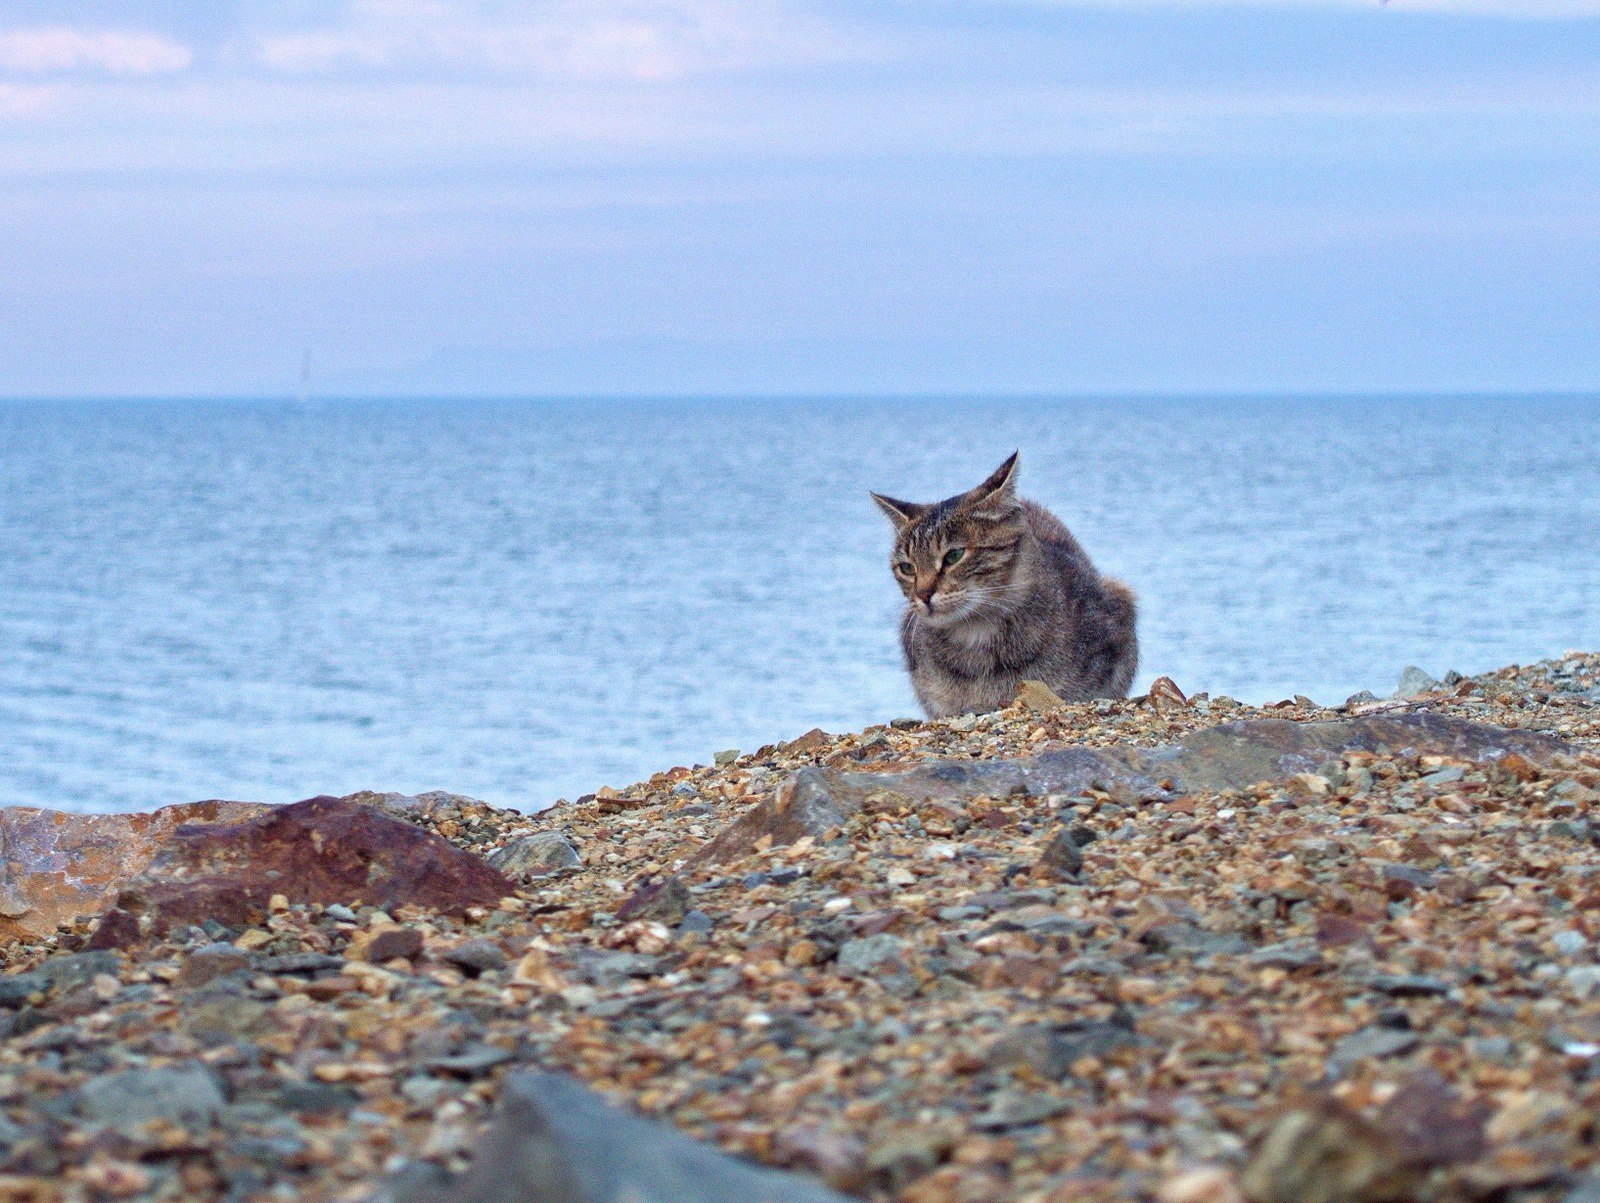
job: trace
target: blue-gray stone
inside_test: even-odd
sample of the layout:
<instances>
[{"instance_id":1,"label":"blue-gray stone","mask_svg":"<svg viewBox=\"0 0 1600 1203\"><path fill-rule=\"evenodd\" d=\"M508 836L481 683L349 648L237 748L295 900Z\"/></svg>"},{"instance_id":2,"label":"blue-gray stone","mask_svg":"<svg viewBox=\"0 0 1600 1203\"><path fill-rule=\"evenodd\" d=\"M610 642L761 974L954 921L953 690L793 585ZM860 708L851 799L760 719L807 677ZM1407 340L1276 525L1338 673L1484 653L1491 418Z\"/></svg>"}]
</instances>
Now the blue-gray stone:
<instances>
[{"instance_id":1,"label":"blue-gray stone","mask_svg":"<svg viewBox=\"0 0 1600 1203\"><path fill-rule=\"evenodd\" d=\"M850 1203L846 1198L810 1179L736 1159L667 1127L615 1107L573 1078L540 1072L523 1072L506 1078L496 1119L467 1172L455 1181L413 1171L393 1177L372 1203L607 1203Z\"/></svg>"},{"instance_id":2,"label":"blue-gray stone","mask_svg":"<svg viewBox=\"0 0 1600 1203\"><path fill-rule=\"evenodd\" d=\"M91 1123L124 1131L158 1120L166 1120L195 1132L211 1126L225 1102L213 1073L203 1064L192 1063L180 1066L122 1071L93 1078L77 1090L78 1111Z\"/></svg>"}]
</instances>

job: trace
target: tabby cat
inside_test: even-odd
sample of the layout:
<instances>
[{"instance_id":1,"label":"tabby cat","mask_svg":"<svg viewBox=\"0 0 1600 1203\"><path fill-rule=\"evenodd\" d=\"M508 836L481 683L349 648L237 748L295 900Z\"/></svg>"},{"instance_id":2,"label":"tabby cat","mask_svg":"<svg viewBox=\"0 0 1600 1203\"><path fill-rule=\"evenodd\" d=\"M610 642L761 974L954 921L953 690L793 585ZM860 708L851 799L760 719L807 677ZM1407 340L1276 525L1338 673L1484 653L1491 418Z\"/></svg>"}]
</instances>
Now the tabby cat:
<instances>
[{"instance_id":1,"label":"tabby cat","mask_svg":"<svg viewBox=\"0 0 1600 1203\"><path fill-rule=\"evenodd\" d=\"M902 645L916 695L930 718L994 710L1012 703L1021 680L1041 680L1067 701L1126 696L1137 668L1136 598L1124 583L1099 574L1068 529L1048 509L1016 496L1017 457L1015 453L976 489L936 503L919 504L871 494L897 529L891 570L909 603L902 623Z\"/></svg>"}]
</instances>

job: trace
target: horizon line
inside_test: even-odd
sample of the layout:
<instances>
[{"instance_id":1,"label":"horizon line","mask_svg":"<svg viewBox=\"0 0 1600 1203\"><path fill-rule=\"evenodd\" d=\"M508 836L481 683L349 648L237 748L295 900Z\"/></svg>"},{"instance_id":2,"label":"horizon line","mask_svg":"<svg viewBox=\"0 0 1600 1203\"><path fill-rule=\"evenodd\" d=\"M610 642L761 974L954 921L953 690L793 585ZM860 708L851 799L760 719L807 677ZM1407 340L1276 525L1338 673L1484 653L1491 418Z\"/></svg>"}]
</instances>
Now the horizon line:
<instances>
[{"instance_id":1,"label":"horizon line","mask_svg":"<svg viewBox=\"0 0 1600 1203\"><path fill-rule=\"evenodd\" d=\"M304 397L294 393L203 392L103 394L38 394L0 395L0 404L183 403L187 402L272 403L299 406L384 402L403 403L614 403L753 402L1034 401L1265 401L1320 400L1600 400L1600 388L1344 389L1289 389L1119 390L896 392L734 392L454 393L337 393Z\"/></svg>"}]
</instances>

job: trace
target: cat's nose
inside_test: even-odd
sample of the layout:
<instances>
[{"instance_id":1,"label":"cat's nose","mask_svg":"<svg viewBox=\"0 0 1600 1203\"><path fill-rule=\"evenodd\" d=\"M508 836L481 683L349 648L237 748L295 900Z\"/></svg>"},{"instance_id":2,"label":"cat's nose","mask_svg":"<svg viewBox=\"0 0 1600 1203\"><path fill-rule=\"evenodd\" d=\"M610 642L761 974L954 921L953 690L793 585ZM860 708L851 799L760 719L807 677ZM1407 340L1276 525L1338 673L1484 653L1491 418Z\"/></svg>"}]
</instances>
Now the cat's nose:
<instances>
[{"instance_id":1,"label":"cat's nose","mask_svg":"<svg viewBox=\"0 0 1600 1203\"><path fill-rule=\"evenodd\" d=\"M935 584L930 584L924 587L917 587L916 594L919 600L925 605L930 605L935 589Z\"/></svg>"}]
</instances>

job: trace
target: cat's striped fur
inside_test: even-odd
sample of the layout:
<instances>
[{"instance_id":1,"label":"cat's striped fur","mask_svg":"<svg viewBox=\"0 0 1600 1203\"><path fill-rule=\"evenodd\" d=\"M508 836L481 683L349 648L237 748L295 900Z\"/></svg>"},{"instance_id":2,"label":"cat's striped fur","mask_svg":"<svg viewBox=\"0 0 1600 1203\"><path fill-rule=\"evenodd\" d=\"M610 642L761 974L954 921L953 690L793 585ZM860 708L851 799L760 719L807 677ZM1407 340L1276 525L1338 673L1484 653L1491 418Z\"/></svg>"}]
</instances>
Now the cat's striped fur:
<instances>
[{"instance_id":1,"label":"cat's striped fur","mask_svg":"<svg viewBox=\"0 0 1600 1203\"><path fill-rule=\"evenodd\" d=\"M1067 701L1126 696L1137 668L1136 599L1126 584L1100 574L1066 527L1044 507L1016 496L1017 455L1013 454L987 481L970 491L937 503L917 504L871 494L897 528L891 570L909 602L902 624L902 645L916 695L930 717L994 710L1013 702L1021 680L1041 680Z\"/></svg>"}]
</instances>

